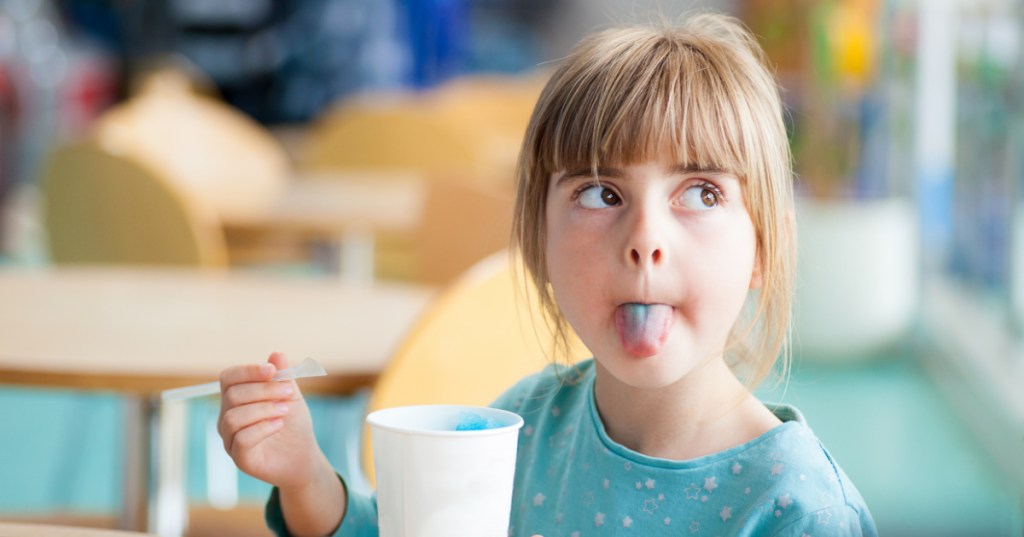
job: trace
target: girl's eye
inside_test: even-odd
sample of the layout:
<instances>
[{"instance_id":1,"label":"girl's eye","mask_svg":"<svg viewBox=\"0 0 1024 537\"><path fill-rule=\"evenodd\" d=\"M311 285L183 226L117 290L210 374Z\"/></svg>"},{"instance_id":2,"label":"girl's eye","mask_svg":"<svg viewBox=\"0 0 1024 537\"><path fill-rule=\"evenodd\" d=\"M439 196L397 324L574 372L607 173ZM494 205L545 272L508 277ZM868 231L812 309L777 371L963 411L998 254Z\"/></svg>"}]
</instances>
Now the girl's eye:
<instances>
[{"instance_id":1,"label":"girl's eye","mask_svg":"<svg viewBox=\"0 0 1024 537\"><path fill-rule=\"evenodd\" d=\"M686 189L682 196L683 205L688 208L705 211L717 207L722 198L720 189L710 184L701 184Z\"/></svg>"},{"instance_id":2,"label":"girl's eye","mask_svg":"<svg viewBox=\"0 0 1024 537\"><path fill-rule=\"evenodd\" d=\"M620 205L621 199L617 193L610 188L599 185L590 185L582 190L578 195L578 203L583 207L589 209L600 209Z\"/></svg>"}]
</instances>

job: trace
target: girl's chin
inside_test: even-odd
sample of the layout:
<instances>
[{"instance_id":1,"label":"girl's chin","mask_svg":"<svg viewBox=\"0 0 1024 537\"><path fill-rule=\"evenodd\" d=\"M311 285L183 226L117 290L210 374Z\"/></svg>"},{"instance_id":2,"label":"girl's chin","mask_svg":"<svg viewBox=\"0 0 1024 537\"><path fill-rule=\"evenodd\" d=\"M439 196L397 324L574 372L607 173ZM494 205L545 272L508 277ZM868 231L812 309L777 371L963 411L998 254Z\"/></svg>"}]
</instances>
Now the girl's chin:
<instances>
[{"instance_id":1,"label":"girl's chin","mask_svg":"<svg viewBox=\"0 0 1024 537\"><path fill-rule=\"evenodd\" d=\"M681 378L683 372L675 371L673 366L662 359L663 354L656 354L644 357L636 357L621 350L610 360L595 359L605 371L619 382L636 388L647 389L656 389L672 384Z\"/></svg>"}]
</instances>

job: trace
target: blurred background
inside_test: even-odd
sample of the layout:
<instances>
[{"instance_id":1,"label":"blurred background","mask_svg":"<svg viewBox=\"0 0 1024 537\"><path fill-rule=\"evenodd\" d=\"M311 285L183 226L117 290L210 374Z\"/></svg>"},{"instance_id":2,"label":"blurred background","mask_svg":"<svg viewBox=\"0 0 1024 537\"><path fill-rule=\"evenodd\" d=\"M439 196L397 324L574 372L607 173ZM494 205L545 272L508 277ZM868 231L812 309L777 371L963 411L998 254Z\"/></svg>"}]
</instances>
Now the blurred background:
<instances>
[{"instance_id":1,"label":"blurred background","mask_svg":"<svg viewBox=\"0 0 1024 537\"><path fill-rule=\"evenodd\" d=\"M586 31L609 23L674 17L688 9L709 8L737 15L758 35L780 80L796 164L800 254L792 373L788 380L761 388L763 398L795 403L855 482L873 511L882 536L1021 536L1024 476L1024 188L1024 3L1012 0L724 0L703 2L592 0L0 0L0 270L38 270L73 264L176 265L293 279L403 282L440 289L485 255L506 247L517 146L547 72ZM122 500L122 394L25 386L0 376L0 519L59 521L114 527ZM261 535L259 510L269 487L241 475L233 501L213 503L205 427L218 408L202 400L189 406L187 498L193 512L188 535ZM317 211L340 212L350 185L387 185L384 223L357 231L316 220ZM178 203L192 248L138 230L166 233L170 217L151 223L161 203L112 179L123 176L160 185ZM341 451L339 425L361 414L361 399L312 398L314 417L327 452ZM110 184L84 182L102 174Z\"/></svg>"}]
</instances>

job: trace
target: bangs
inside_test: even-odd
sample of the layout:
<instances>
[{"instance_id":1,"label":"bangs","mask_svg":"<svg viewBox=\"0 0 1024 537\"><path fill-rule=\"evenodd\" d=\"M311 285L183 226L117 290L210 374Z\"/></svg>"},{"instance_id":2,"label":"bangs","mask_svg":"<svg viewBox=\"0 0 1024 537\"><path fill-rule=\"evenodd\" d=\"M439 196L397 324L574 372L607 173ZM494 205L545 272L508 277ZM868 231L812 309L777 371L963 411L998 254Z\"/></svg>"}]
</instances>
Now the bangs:
<instances>
[{"instance_id":1,"label":"bangs","mask_svg":"<svg viewBox=\"0 0 1024 537\"><path fill-rule=\"evenodd\" d=\"M540 122L547 127L536 135L537 164L550 172L572 169L597 169L603 165L627 165L662 156L658 152L669 151L674 162L704 169L718 169L746 178L756 158L749 149L756 146L741 127L744 114L738 108L735 92L742 92L738 84L728 87L735 78L724 66L715 64L698 46L670 36L645 34L644 39L622 40L604 54L594 54L599 60L562 75L576 80L573 90L561 93L561 102L552 102L545 108L551 116Z\"/></svg>"}]
</instances>

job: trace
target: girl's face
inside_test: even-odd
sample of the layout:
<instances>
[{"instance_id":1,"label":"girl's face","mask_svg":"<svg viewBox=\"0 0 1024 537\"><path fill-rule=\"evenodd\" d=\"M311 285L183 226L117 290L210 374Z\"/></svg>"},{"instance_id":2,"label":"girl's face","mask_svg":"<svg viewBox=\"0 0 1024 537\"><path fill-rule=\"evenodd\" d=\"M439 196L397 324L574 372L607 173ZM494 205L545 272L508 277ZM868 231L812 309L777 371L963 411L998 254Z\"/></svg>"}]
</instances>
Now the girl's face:
<instances>
[{"instance_id":1,"label":"girl's face","mask_svg":"<svg viewBox=\"0 0 1024 537\"><path fill-rule=\"evenodd\" d=\"M619 381L638 388L657 388L673 384L710 359L721 357L729 333L742 308L749 289L761 285L755 231L743 199L740 179L723 171L695 169L663 158L630 165L599 169L599 183L593 177L590 169L561 171L551 175L546 210L547 229L546 254L549 275L556 300L565 317L602 366Z\"/></svg>"}]
</instances>

